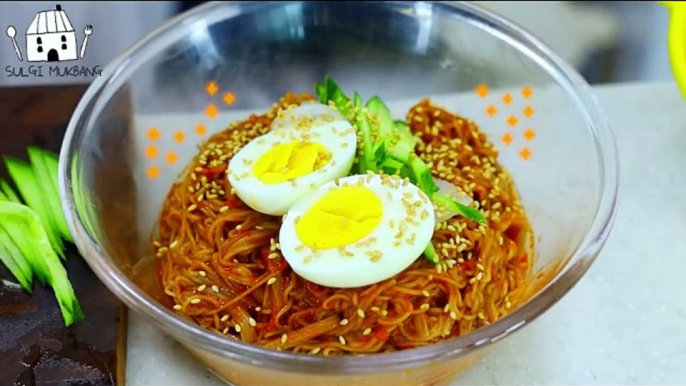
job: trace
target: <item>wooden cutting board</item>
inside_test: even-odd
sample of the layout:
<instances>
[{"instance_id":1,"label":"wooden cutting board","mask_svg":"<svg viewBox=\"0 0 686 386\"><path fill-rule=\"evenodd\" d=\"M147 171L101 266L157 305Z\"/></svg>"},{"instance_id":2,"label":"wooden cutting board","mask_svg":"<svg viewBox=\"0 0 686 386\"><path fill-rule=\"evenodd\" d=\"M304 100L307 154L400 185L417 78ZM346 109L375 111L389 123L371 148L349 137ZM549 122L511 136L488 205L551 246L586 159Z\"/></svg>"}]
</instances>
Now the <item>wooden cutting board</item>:
<instances>
[{"instance_id":1,"label":"wooden cutting board","mask_svg":"<svg viewBox=\"0 0 686 386\"><path fill-rule=\"evenodd\" d=\"M125 381L126 345L126 309L95 276L74 245L68 244L65 267L85 315L85 320L66 328L52 290L35 282L33 295L10 287L0 282L0 385L15 386L123 386ZM87 86L53 86L0 88L0 156L13 156L27 161L26 148L30 145L36 145L55 152L59 151L68 121ZM16 282L6 268L0 262L0 279ZM8 179L4 163L0 167L0 178Z\"/></svg>"}]
</instances>

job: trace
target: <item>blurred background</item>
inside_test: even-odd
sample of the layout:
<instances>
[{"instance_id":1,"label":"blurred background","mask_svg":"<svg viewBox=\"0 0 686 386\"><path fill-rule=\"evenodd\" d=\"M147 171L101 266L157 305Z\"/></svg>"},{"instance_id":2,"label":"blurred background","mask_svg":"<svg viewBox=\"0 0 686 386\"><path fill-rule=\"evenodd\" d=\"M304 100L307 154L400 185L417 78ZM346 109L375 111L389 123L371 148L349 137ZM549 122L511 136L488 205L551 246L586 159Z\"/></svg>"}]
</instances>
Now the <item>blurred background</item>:
<instances>
[{"instance_id":1,"label":"blurred background","mask_svg":"<svg viewBox=\"0 0 686 386\"><path fill-rule=\"evenodd\" d=\"M667 50L668 12L656 2L618 2L598 1L590 2L558 1L554 2L475 2L523 26L547 44L565 60L572 65L592 84L627 82L672 81L672 77ZM120 52L171 17L198 5L203 2L163 2L65 2L62 6L75 28L79 45L83 38L85 25L90 24L94 30L89 39L86 56L74 64L82 66L102 68ZM15 25L17 42L22 51L25 47L24 33L38 11L55 9L56 2L35 1L31 2L0 2L0 22L5 32L8 26ZM58 78L45 76L40 78L8 75L8 66L29 65L26 61L19 63L12 42L6 34L0 48L0 64L5 76L0 76L0 85L25 85L83 83L83 78L69 76Z\"/></svg>"}]
</instances>

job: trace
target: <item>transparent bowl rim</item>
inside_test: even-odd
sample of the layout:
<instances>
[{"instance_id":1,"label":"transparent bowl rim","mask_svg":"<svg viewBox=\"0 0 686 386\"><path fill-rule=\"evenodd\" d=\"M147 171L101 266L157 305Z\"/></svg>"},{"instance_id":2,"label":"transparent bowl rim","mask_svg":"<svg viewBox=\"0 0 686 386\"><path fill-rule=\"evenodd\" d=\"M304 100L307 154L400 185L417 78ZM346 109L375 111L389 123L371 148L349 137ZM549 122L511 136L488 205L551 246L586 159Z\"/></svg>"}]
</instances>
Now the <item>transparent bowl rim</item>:
<instances>
[{"instance_id":1,"label":"transparent bowl rim","mask_svg":"<svg viewBox=\"0 0 686 386\"><path fill-rule=\"evenodd\" d=\"M595 94L581 76L543 43L519 26L476 5L460 2L435 2L446 13L487 31L517 48L547 71L567 93L585 119L594 140L599 162L599 187L596 214L587 233L565 265L538 293L513 312L491 324L466 335L428 346L396 352L361 356L324 357L271 350L220 336L177 316L143 292L117 268L97 242L91 238L76 210L70 164L81 148L80 135L88 127L91 101L107 94L108 87L130 61L167 33L184 28L222 8L233 7L239 14L241 9L264 7L272 2L210 2L172 18L115 58L90 85L73 113L61 149L59 163L59 188L63 209L76 244L86 261L100 279L122 302L163 331L187 345L200 348L205 351L245 363L288 371L309 373L360 374L419 367L431 362L441 361L467 354L504 338L519 330L542 314L573 288L592 264L605 243L614 223L618 203L619 167L615 140Z\"/></svg>"}]
</instances>

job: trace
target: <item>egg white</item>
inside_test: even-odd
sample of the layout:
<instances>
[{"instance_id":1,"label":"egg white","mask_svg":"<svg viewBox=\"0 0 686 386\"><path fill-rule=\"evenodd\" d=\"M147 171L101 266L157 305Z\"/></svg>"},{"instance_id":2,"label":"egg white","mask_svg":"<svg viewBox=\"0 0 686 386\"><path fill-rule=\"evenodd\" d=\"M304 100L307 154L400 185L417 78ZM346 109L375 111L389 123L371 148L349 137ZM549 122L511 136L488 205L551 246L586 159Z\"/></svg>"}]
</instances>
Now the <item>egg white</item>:
<instances>
[{"instance_id":1,"label":"egg white","mask_svg":"<svg viewBox=\"0 0 686 386\"><path fill-rule=\"evenodd\" d=\"M357 136L353 127L338 111L326 105L309 103L286 111L274 120L271 131L253 140L236 153L229 163L227 173L230 185L234 188L239 198L254 210L270 215L284 215L293 203L325 183L348 174L352 166L356 150ZM331 159L321 168L309 174L289 181L273 184L264 183L254 175L252 170L256 162L263 154L279 144L287 143L292 141L315 142L326 148L331 155Z\"/></svg>"},{"instance_id":2,"label":"egg white","mask_svg":"<svg viewBox=\"0 0 686 386\"><path fill-rule=\"evenodd\" d=\"M337 247L315 251L304 245L297 235L295 222L302 216L321 198L327 193L337 188L336 181L327 183L311 194L294 204L284 218L280 231L279 240L282 254L296 274L311 282L324 286L336 288L351 288L369 285L391 278L410 266L423 252L430 242L433 235L435 223L435 213L431 202L424 192L411 183L403 183L398 177L388 177L393 185L392 187L379 176L362 176L352 175L338 180L338 186L358 185L360 178L364 181L362 185L373 191L381 200L383 209L381 222L372 232L360 240L343 248L353 256L348 256ZM396 238L401 223L409 216L405 204L408 200L410 203L421 202L415 209L416 214L411 216L413 223L408 224L401 239ZM380 251L383 255L374 262L370 255L374 251ZM409 236L415 235L414 241L409 243ZM327 229L322 229L323 234ZM395 243L400 239L400 244Z\"/></svg>"}]
</instances>

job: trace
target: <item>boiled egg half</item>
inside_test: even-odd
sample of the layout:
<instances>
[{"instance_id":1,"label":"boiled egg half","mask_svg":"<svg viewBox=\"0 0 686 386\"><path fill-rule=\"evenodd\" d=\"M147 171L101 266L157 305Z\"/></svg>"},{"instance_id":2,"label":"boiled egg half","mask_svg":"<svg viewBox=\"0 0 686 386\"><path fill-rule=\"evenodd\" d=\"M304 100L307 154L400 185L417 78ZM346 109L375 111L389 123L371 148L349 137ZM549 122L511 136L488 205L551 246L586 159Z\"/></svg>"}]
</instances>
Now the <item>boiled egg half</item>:
<instances>
[{"instance_id":1,"label":"boiled egg half","mask_svg":"<svg viewBox=\"0 0 686 386\"><path fill-rule=\"evenodd\" d=\"M254 210L269 215L284 215L296 201L326 183L349 174L356 151L357 136L354 128L338 111L329 106L317 103L308 103L282 112L273 122L270 132L253 140L236 153L229 163L227 173L230 185L234 188L239 198Z\"/></svg>"},{"instance_id":2,"label":"boiled egg half","mask_svg":"<svg viewBox=\"0 0 686 386\"><path fill-rule=\"evenodd\" d=\"M349 288L370 285L392 277L410 266L422 253L431 241L435 224L435 215L433 206L427 195L414 185L395 176L379 175L353 175L324 184L314 192L294 204L285 216L280 230L279 239L282 254L296 274L313 283L334 288Z\"/></svg>"}]
</instances>

